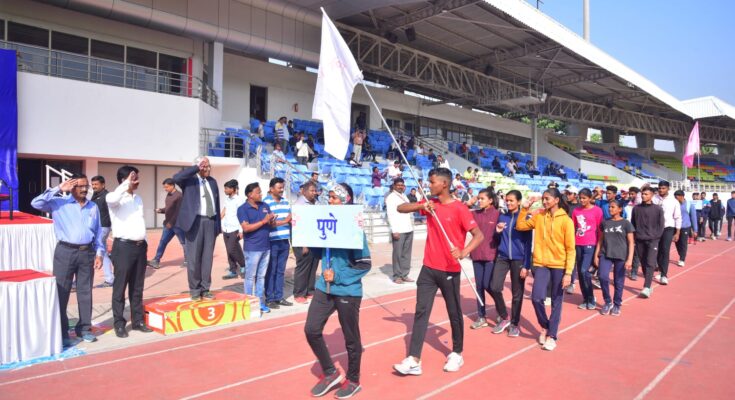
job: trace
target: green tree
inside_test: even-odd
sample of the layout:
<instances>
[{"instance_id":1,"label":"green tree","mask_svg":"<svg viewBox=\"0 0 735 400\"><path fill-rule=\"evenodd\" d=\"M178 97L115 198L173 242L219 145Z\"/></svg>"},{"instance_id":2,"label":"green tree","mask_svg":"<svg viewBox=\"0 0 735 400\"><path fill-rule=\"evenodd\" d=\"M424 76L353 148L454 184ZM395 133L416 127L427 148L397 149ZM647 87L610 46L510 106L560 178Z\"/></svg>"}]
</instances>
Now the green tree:
<instances>
[{"instance_id":1,"label":"green tree","mask_svg":"<svg viewBox=\"0 0 735 400\"><path fill-rule=\"evenodd\" d=\"M602 136L602 134L598 132L593 133L589 134L588 139L589 142L594 143L603 143Z\"/></svg>"}]
</instances>

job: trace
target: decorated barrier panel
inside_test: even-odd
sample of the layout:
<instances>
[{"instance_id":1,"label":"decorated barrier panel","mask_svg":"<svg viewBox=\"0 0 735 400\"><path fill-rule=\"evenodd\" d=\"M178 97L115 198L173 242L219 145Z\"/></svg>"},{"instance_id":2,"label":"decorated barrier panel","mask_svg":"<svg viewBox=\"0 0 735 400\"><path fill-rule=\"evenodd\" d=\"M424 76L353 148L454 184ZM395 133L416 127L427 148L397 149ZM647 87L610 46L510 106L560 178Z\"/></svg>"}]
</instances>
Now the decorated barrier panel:
<instances>
[{"instance_id":1,"label":"decorated barrier panel","mask_svg":"<svg viewBox=\"0 0 735 400\"><path fill-rule=\"evenodd\" d=\"M145 305L147 326L157 332L165 335L199 329L212 326L223 325L238 321L256 318L260 318L260 306L258 298L229 291L214 291L215 299L195 302L191 301L189 294L181 294L153 300Z\"/></svg>"}]
</instances>

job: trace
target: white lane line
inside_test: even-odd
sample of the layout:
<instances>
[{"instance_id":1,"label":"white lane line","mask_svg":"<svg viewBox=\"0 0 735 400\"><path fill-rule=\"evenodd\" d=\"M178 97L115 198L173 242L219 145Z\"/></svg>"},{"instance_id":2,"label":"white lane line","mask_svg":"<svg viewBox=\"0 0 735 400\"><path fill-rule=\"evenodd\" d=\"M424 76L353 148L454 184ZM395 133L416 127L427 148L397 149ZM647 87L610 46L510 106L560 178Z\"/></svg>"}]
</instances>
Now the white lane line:
<instances>
[{"instance_id":1,"label":"white lane line","mask_svg":"<svg viewBox=\"0 0 735 400\"><path fill-rule=\"evenodd\" d=\"M0 387L64 374L113 364L126 361L138 359L179 350L183 350L207 344L215 343L275 330L282 328L298 325L306 323L304 319L290 323L276 326L213 339L203 341L156 351L134 355L117 359L107 361L69 369L38 375L0 383ZM360 308L363 310L380 307L391 304L407 300L415 299L415 295L380 303L373 298L370 299L377 302L373 304Z\"/></svg>"},{"instance_id":2,"label":"white lane line","mask_svg":"<svg viewBox=\"0 0 735 400\"><path fill-rule=\"evenodd\" d=\"M419 400L427 399L441 393L446 390L478 375L532 349L539 349L538 345L534 343L511 354L482 367L469 374L457 379L450 383L440 387L435 390L417 398ZM731 248L702 261L670 278L670 281L695 269L702 265L704 265L713 259L718 258L733 249ZM599 313L595 313L560 331L560 333L564 333L599 316ZM639 296L636 294L624 299L623 304Z\"/></svg>"},{"instance_id":3,"label":"white lane line","mask_svg":"<svg viewBox=\"0 0 735 400\"><path fill-rule=\"evenodd\" d=\"M733 298L720 312L717 317L710 321L707 325L669 364L635 397L635 400L640 400L646 397L665 377L681 360L708 332L718 321L722 315L728 311L731 306L735 303L735 298Z\"/></svg>"}]
</instances>

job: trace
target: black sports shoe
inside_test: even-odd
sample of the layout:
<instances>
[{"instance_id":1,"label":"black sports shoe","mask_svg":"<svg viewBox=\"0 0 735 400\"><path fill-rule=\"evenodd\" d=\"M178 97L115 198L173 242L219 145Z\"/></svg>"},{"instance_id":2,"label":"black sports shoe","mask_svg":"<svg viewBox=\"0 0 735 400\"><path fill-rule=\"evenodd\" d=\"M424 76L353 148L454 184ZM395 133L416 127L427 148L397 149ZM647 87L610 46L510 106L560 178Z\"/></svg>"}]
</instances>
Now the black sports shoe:
<instances>
[{"instance_id":1,"label":"black sports shoe","mask_svg":"<svg viewBox=\"0 0 735 400\"><path fill-rule=\"evenodd\" d=\"M358 393L361 389L359 383L352 382L348 380L345 380L341 387L335 394L335 398L340 399L346 399L351 397Z\"/></svg>"},{"instance_id":2,"label":"black sports shoe","mask_svg":"<svg viewBox=\"0 0 735 400\"><path fill-rule=\"evenodd\" d=\"M127 338L128 336L128 334L124 326L122 327L117 327L114 329L115 331L116 336L120 338Z\"/></svg>"},{"instance_id":3,"label":"black sports shoe","mask_svg":"<svg viewBox=\"0 0 735 400\"><path fill-rule=\"evenodd\" d=\"M271 309L278 309L279 307L279 303L275 301L271 301L266 303L267 307Z\"/></svg>"},{"instance_id":4,"label":"black sports shoe","mask_svg":"<svg viewBox=\"0 0 735 400\"><path fill-rule=\"evenodd\" d=\"M139 331L144 333L148 333L153 332L153 330L143 323L139 323L141 324L134 324L131 329L134 330Z\"/></svg>"},{"instance_id":5,"label":"black sports shoe","mask_svg":"<svg viewBox=\"0 0 735 400\"><path fill-rule=\"evenodd\" d=\"M329 375L320 377L320 381L311 389L311 395L315 397L320 397L326 394L330 390L334 387L341 383L344 378L339 372L336 368L333 373Z\"/></svg>"},{"instance_id":6,"label":"black sports shoe","mask_svg":"<svg viewBox=\"0 0 735 400\"><path fill-rule=\"evenodd\" d=\"M282 299L276 303L281 306L292 306L293 304L293 303L288 301L284 299Z\"/></svg>"},{"instance_id":7,"label":"black sports shoe","mask_svg":"<svg viewBox=\"0 0 735 400\"><path fill-rule=\"evenodd\" d=\"M202 297L205 299L210 300L216 299L215 298L214 294L210 291L206 291L202 293Z\"/></svg>"}]
</instances>

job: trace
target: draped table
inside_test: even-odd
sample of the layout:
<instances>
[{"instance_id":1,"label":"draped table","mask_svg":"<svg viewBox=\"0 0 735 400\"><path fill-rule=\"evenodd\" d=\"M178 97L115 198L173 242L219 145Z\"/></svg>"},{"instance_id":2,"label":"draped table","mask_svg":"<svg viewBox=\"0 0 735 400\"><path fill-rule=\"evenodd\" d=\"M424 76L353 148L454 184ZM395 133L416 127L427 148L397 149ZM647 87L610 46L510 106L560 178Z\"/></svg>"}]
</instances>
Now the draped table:
<instances>
[{"instance_id":1,"label":"draped table","mask_svg":"<svg viewBox=\"0 0 735 400\"><path fill-rule=\"evenodd\" d=\"M15 362L50 356L61 353L62 349L62 341L59 305L55 278L51 275L29 269L19 269L11 271L0 271L0 364Z\"/></svg>"},{"instance_id":2,"label":"draped table","mask_svg":"<svg viewBox=\"0 0 735 400\"><path fill-rule=\"evenodd\" d=\"M6 271L25 268L51 272L53 268L53 258L56 241L52 220L16 211L12 222L8 217L8 212L0 212L0 271Z\"/></svg>"}]
</instances>

